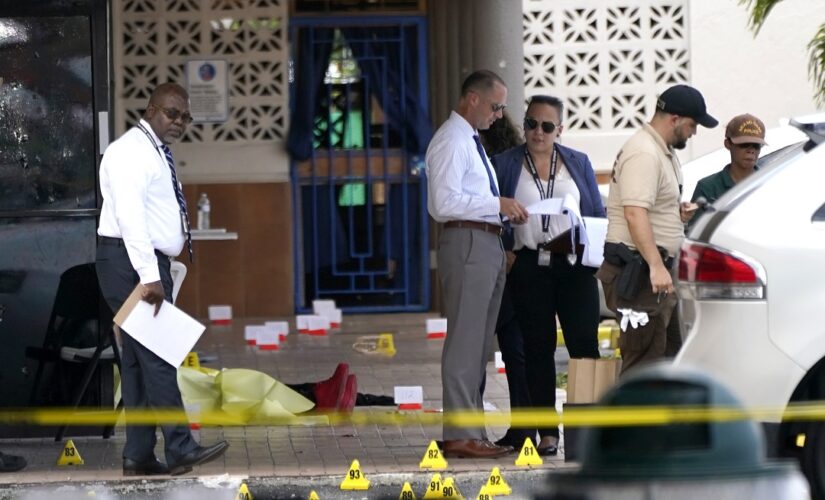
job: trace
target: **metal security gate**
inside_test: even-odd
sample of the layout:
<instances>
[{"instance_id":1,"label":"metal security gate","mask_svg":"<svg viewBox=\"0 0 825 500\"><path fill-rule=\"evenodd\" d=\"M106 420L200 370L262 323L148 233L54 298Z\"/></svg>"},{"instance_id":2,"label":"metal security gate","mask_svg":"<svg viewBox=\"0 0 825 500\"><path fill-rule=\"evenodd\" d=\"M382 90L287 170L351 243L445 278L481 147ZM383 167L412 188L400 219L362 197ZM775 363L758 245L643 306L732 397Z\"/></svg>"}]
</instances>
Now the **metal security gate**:
<instances>
[{"instance_id":1,"label":"metal security gate","mask_svg":"<svg viewBox=\"0 0 825 500\"><path fill-rule=\"evenodd\" d=\"M312 299L333 299L347 312L423 311L429 307L429 270L426 201L426 183L423 177L423 155L432 132L427 111L425 21L423 17L372 17L292 18L290 28L292 62L290 82L291 102L291 127L289 140L295 238L295 304L299 312L310 308Z\"/></svg>"}]
</instances>

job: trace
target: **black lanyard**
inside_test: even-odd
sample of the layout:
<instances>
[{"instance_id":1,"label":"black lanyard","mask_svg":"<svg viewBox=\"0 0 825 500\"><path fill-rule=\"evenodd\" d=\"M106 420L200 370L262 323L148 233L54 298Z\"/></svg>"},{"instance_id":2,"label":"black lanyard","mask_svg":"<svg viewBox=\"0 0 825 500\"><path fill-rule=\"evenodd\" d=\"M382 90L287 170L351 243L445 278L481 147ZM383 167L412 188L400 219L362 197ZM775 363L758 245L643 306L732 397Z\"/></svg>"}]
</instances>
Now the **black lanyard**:
<instances>
[{"instance_id":1,"label":"black lanyard","mask_svg":"<svg viewBox=\"0 0 825 500\"><path fill-rule=\"evenodd\" d=\"M159 155L162 161L168 165L165 155L161 152L160 148L155 141L152 135L144 128L142 124L139 123L137 126L146 136L152 144L154 148Z\"/></svg>"},{"instance_id":2,"label":"black lanyard","mask_svg":"<svg viewBox=\"0 0 825 500\"><path fill-rule=\"evenodd\" d=\"M547 191L545 192L535 164L527 148L525 146L525 159L536 186L539 192L541 200L553 197L558 155L557 149L554 144L550 162L550 168ZM542 229L546 234L549 230L550 215L542 215Z\"/></svg>"}]
</instances>

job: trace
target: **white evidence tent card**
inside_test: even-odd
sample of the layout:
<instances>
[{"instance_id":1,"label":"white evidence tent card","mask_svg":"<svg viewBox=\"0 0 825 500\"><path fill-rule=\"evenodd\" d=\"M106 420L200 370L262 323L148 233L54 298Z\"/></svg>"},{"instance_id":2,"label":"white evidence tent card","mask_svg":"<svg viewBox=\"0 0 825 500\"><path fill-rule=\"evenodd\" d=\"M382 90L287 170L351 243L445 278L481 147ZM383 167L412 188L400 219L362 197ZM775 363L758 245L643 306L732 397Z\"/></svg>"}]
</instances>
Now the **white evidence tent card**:
<instances>
[{"instance_id":1,"label":"white evidence tent card","mask_svg":"<svg viewBox=\"0 0 825 500\"><path fill-rule=\"evenodd\" d=\"M327 318L330 324L330 328L336 328L341 326L342 322L342 309L333 309L319 314Z\"/></svg>"},{"instance_id":2,"label":"white evidence tent card","mask_svg":"<svg viewBox=\"0 0 825 500\"><path fill-rule=\"evenodd\" d=\"M426 329L428 336L445 336L447 332L447 318L432 318L426 320Z\"/></svg>"},{"instance_id":3,"label":"white evidence tent card","mask_svg":"<svg viewBox=\"0 0 825 500\"><path fill-rule=\"evenodd\" d=\"M423 386L394 386L394 402L401 409L420 409L423 404Z\"/></svg>"},{"instance_id":4,"label":"white evidence tent card","mask_svg":"<svg viewBox=\"0 0 825 500\"><path fill-rule=\"evenodd\" d=\"M309 329L309 318L313 315L300 314L302 315L296 315L295 319L296 325L297 330L302 333L306 333Z\"/></svg>"},{"instance_id":5,"label":"white evidence tent card","mask_svg":"<svg viewBox=\"0 0 825 500\"><path fill-rule=\"evenodd\" d=\"M279 341L285 341L289 333L289 323L286 321L268 321L270 322L265 322L265 326L275 328L279 336Z\"/></svg>"},{"instance_id":6,"label":"white evidence tent card","mask_svg":"<svg viewBox=\"0 0 825 500\"><path fill-rule=\"evenodd\" d=\"M322 315L325 313L336 309L336 304L334 300L324 299L317 299L312 301L313 307L313 313L317 315Z\"/></svg>"},{"instance_id":7,"label":"white evidence tent card","mask_svg":"<svg viewBox=\"0 0 825 500\"><path fill-rule=\"evenodd\" d=\"M210 305L208 308L208 315L210 322L217 323L229 323L232 319L232 307L229 305Z\"/></svg>"},{"instance_id":8,"label":"white evidence tent card","mask_svg":"<svg viewBox=\"0 0 825 500\"><path fill-rule=\"evenodd\" d=\"M308 332L311 334L323 334L330 329L330 323L329 319L323 316L317 315L311 315L308 319Z\"/></svg>"},{"instance_id":9,"label":"white evidence tent card","mask_svg":"<svg viewBox=\"0 0 825 500\"><path fill-rule=\"evenodd\" d=\"M257 329L258 325L246 325L244 329L244 339L248 345L255 345L257 338Z\"/></svg>"},{"instance_id":10,"label":"white evidence tent card","mask_svg":"<svg viewBox=\"0 0 825 500\"><path fill-rule=\"evenodd\" d=\"M278 350L280 342L279 332L277 328L269 325L265 325L257 329L257 333L256 344L260 350Z\"/></svg>"}]
</instances>

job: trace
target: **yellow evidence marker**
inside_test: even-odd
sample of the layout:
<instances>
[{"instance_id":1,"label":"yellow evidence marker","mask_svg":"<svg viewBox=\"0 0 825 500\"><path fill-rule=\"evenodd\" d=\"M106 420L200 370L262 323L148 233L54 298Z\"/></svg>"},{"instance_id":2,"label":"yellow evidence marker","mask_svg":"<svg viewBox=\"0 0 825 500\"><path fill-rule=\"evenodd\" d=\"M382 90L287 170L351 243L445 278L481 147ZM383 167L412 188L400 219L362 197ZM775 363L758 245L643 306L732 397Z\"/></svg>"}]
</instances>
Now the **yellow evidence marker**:
<instances>
[{"instance_id":1,"label":"yellow evidence marker","mask_svg":"<svg viewBox=\"0 0 825 500\"><path fill-rule=\"evenodd\" d=\"M499 467L494 467L492 470L485 487L486 492L491 495L502 495L504 496L509 495L513 492L510 487L501 475Z\"/></svg>"},{"instance_id":2,"label":"yellow evidence marker","mask_svg":"<svg viewBox=\"0 0 825 500\"><path fill-rule=\"evenodd\" d=\"M476 498L476 500L492 500L493 496L487 490L487 486L485 483L480 489Z\"/></svg>"},{"instance_id":3,"label":"yellow evidence marker","mask_svg":"<svg viewBox=\"0 0 825 500\"><path fill-rule=\"evenodd\" d=\"M448 464L437 445L436 441L432 440L427 449L419 465L420 469L439 470L444 470L447 468Z\"/></svg>"},{"instance_id":4,"label":"yellow evidence marker","mask_svg":"<svg viewBox=\"0 0 825 500\"><path fill-rule=\"evenodd\" d=\"M435 499L442 498L442 488L443 484L442 479L439 473L436 473L432 476L423 499Z\"/></svg>"},{"instance_id":5,"label":"yellow evidence marker","mask_svg":"<svg viewBox=\"0 0 825 500\"><path fill-rule=\"evenodd\" d=\"M543 460L539 455L531 439L527 437L519 454L514 465L528 467L534 465L543 465Z\"/></svg>"},{"instance_id":6,"label":"yellow evidence marker","mask_svg":"<svg viewBox=\"0 0 825 500\"><path fill-rule=\"evenodd\" d=\"M409 482L407 480L404 484L400 493L399 500L416 500L416 497Z\"/></svg>"},{"instance_id":7,"label":"yellow evidence marker","mask_svg":"<svg viewBox=\"0 0 825 500\"><path fill-rule=\"evenodd\" d=\"M250 492L246 483L241 483L239 490L235 497L235 500L251 500L254 498Z\"/></svg>"},{"instance_id":8,"label":"yellow evidence marker","mask_svg":"<svg viewBox=\"0 0 825 500\"><path fill-rule=\"evenodd\" d=\"M380 333L377 344L377 351L378 353L389 357L393 357L397 352L395 347L392 333Z\"/></svg>"},{"instance_id":9,"label":"yellow evidence marker","mask_svg":"<svg viewBox=\"0 0 825 500\"><path fill-rule=\"evenodd\" d=\"M369 487L370 481L365 478L361 470L359 461L356 458L352 463L344 480L340 486L340 490L367 490Z\"/></svg>"},{"instance_id":10,"label":"yellow evidence marker","mask_svg":"<svg viewBox=\"0 0 825 500\"><path fill-rule=\"evenodd\" d=\"M198 355L196 351L191 351L193 352L188 353L182 365L187 367L194 368L200 368L200 364Z\"/></svg>"},{"instance_id":11,"label":"yellow evidence marker","mask_svg":"<svg viewBox=\"0 0 825 500\"><path fill-rule=\"evenodd\" d=\"M442 494L441 498L450 499L463 499L463 497L456 486L452 477L447 477L444 481L442 488Z\"/></svg>"},{"instance_id":12,"label":"yellow evidence marker","mask_svg":"<svg viewBox=\"0 0 825 500\"><path fill-rule=\"evenodd\" d=\"M83 465L84 461L71 439L69 439L61 452L57 462L57 466L78 465Z\"/></svg>"},{"instance_id":13,"label":"yellow evidence marker","mask_svg":"<svg viewBox=\"0 0 825 500\"><path fill-rule=\"evenodd\" d=\"M308 500L320 500L318 494L313 490L312 490L309 495Z\"/></svg>"}]
</instances>

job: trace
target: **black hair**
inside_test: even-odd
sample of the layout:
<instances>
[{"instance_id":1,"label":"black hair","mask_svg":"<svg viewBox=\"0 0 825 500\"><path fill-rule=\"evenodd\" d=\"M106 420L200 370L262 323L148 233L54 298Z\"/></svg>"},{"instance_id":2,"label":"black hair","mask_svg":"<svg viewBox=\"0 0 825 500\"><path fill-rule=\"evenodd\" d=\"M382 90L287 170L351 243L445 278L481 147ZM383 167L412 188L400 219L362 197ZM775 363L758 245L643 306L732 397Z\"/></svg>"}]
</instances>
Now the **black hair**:
<instances>
[{"instance_id":1,"label":"black hair","mask_svg":"<svg viewBox=\"0 0 825 500\"><path fill-rule=\"evenodd\" d=\"M497 120L486 130L479 130L478 132L486 152L489 156L493 156L519 145L523 143L520 131L505 111L501 118Z\"/></svg>"},{"instance_id":2,"label":"black hair","mask_svg":"<svg viewBox=\"0 0 825 500\"><path fill-rule=\"evenodd\" d=\"M549 105L557 109L560 123L563 122L564 102L560 99L556 97L548 95L533 95L529 100L527 104L527 109L534 104L544 104Z\"/></svg>"},{"instance_id":3,"label":"black hair","mask_svg":"<svg viewBox=\"0 0 825 500\"><path fill-rule=\"evenodd\" d=\"M469 91L486 91L492 89L496 82L505 87L506 86L505 82L494 72L487 70L477 70L469 75L464 81L461 88L461 97L465 96Z\"/></svg>"}]
</instances>

